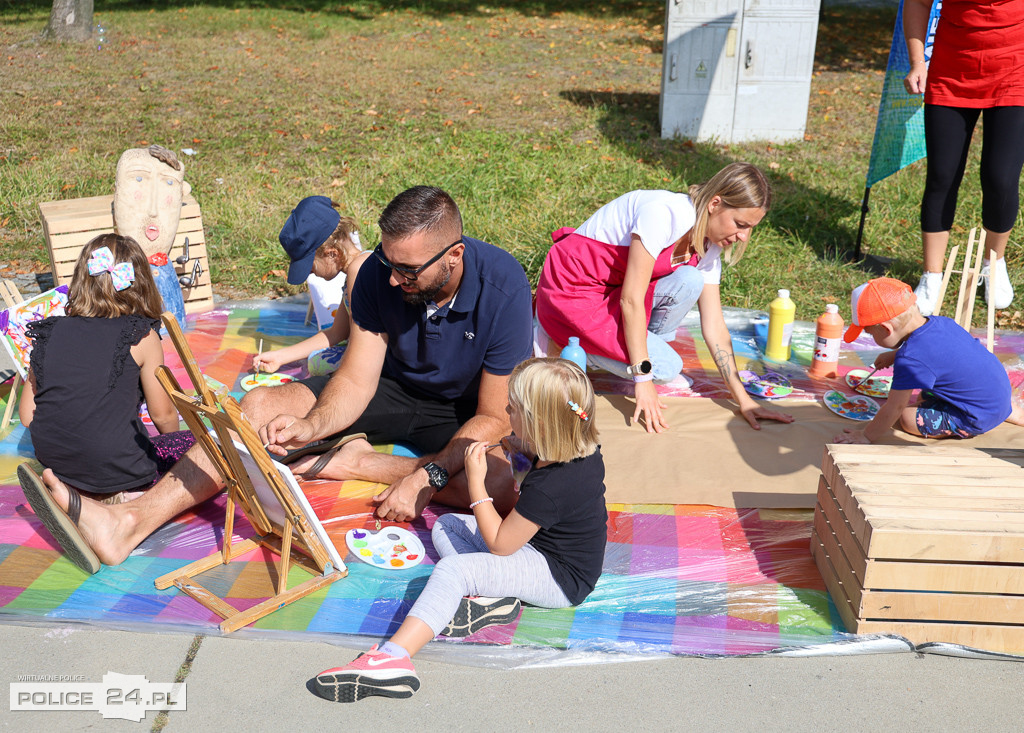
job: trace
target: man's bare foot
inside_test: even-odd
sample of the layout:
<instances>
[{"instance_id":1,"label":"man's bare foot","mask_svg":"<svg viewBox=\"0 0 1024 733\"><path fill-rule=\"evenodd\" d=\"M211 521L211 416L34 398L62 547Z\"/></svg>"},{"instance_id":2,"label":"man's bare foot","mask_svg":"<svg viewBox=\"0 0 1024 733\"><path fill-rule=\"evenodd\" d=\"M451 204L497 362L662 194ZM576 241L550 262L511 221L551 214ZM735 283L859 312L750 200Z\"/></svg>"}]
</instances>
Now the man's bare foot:
<instances>
[{"instance_id":1,"label":"man's bare foot","mask_svg":"<svg viewBox=\"0 0 1024 733\"><path fill-rule=\"evenodd\" d=\"M106 565L118 565L126 559L135 546L124 549L124 543L117 540L122 536L123 521L125 512L119 511L128 505L104 505L82 494L81 499L81 511L78 527L83 536L102 563ZM45 469L41 477L57 504L66 512L69 504L69 490L51 469Z\"/></svg>"},{"instance_id":2,"label":"man's bare foot","mask_svg":"<svg viewBox=\"0 0 1024 733\"><path fill-rule=\"evenodd\" d=\"M360 460L363 456L376 453L371 445L366 439L358 438L342 445L334 451L327 464L316 474L315 478L337 480L343 480L363 477L359 469ZM289 465L294 475L300 476L310 470L312 466L326 454L306 456Z\"/></svg>"}]
</instances>

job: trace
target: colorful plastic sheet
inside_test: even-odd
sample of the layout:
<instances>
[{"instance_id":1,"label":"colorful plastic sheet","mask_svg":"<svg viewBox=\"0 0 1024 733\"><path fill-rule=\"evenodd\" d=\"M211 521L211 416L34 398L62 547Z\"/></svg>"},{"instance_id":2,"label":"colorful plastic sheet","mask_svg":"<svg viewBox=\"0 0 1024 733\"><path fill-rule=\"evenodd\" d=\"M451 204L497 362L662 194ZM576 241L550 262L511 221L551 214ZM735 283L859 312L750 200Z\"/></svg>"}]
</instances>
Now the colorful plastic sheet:
<instances>
[{"instance_id":1,"label":"colorful plastic sheet","mask_svg":"<svg viewBox=\"0 0 1024 733\"><path fill-rule=\"evenodd\" d=\"M674 505L620 505L609 505L609 538L602 576L593 594L579 607L557 610L526 608L515 624L488 628L465 640L429 645L428 650L443 649L451 662L496 664L555 650L615 652L622 654L742 655L784 651L799 653L842 650L878 651L861 637L846 635L809 552L812 512ZM171 521L146 540L123 564L88 576L68 562L27 505L14 477L17 464L32 457L31 440L19 425L0 440L0 623L83 623L127 629L217 633L218 618L174 588L157 592L153 579L215 551L225 522L223 495ZM436 559L428 530L444 507L432 506L410 527L428 549L425 562L402 572L379 570L348 555L349 576L260 620L239 634L325 639L387 636L398 627L427 578ZM315 329L304 325L304 303L240 303L191 319L187 337L203 371L241 397L239 386L261 338L266 350L297 341ZM371 496L381 487L365 482L312 481L303 485L311 504L338 548L345 551L344 533L353 527L373 529ZM238 608L248 608L273 594L272 558L260 549L202 576L202 583ZM676 344L696 385L687 396L699 396L704 385L714 385L715 373L692 324L682 327ZM729 314L742 369L760 359L748 312ZM1024 336L1001 333L1000 343L1016 384L1022 382L1019 353L1024 353ZM809 395L824 388L808 380L801 365L780 365ZM857 367L871 362L876 346L857 343ZM252 530L239 512L234 529L239 538L251 536ZM165 354L179 381L186 381L174 352ZM309 577L298 568L289 575L290 586ZM571 655L547 663L571 663ZM400 445L381 449L404 452Z\"/></svg>"}]
</instances>

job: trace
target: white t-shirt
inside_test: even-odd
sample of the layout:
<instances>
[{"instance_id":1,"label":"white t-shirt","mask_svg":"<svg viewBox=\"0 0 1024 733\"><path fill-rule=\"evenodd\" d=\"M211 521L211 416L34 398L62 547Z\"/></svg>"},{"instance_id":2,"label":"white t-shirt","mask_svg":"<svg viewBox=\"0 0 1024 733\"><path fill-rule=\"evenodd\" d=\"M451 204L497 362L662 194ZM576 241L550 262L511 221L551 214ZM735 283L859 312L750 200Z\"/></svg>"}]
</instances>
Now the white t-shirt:
<instances>
[{"instance_id":1,"label":"white t-shirt","mask_svg":"<svg viewBox=\"0 0 1024 733\"><path fill-rule=\"evenodd\" d=\"M311 273L306 281L318 326L322 331L334 322L338 308L342 308L343 291L347 276L342 272L330 280L326 280L316 275Z\"/></svg>"},{"instance_id":2,"label":"white t-shirt","mask_svg":"<svg viewBox=\"0 0 1024 733\"><path fill-rule=\"evenodd\" d=\"M648 252L656 259L666 248L671 246L694 227L696 214L689 195L663 190L636 190L623 195L602 207L580 226L575 231L582 236L619 246L630 246L632 235L637 234ZM705 284L720 284L722 266L720 258L722 250L719 245L707 245L705 254L696 267L703 275Z\"/></svg>"}]
</instances>

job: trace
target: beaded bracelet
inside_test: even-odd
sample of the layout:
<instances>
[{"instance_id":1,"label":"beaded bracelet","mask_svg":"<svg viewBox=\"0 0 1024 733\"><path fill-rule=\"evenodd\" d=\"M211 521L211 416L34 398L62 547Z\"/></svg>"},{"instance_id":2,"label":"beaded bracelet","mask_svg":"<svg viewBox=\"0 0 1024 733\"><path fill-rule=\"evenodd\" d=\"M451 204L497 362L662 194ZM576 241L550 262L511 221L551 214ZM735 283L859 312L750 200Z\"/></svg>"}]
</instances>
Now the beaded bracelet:
<instances>
[{"instance_id":1,"label":"beaded bracelet","mask_svg":"<svg viewBox=\"0 0 1024 733\"><path fill-rule=\"evenodd\" d=\"M493 497L488 497L475 501L469 504L469 508L472 509L478 505L487 502L492 502L494 501Z\"/></svg>"}]
</instances>

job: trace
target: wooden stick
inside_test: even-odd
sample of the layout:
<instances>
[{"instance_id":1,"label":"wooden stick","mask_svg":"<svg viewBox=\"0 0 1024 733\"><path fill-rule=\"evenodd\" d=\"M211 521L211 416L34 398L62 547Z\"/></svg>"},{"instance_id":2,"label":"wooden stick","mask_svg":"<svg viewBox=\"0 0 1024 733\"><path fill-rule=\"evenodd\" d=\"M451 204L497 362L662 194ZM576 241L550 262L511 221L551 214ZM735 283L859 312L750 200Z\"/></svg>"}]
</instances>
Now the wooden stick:
<instances>
[{"instance_id":1,"label":"wooden stick","mask_svg":"<svg viewBox=\"0 0 1024 733\"><path fill-rule=\"evenodd\" d=\"M965 301L964 310L965 313L964 326L966 330L970 331L973 319L973 312L976 299L977 290L980 279L980 275L984 250L983 246L986 238L986 230L982 229L981 234L978 240L975 259L975 264L969 279L969 298Z\"/></svg>"},{"instance_id":2,"label":"wooden stick","mask_svg":"<svg viewBox=\"0 0 1024 733\"><path fill-rule=\"evenodd\" d=\"M258 361L262 353L263 343L262 337L259 342L258 352L254 360L255 374L257 377L260 372Z\"/></svg>"},{"instance_id":3,"label":"wooden stick","mask_svg":"<svg viewBox=\"0 0 1024 733\"><path fill-rule=\"evenodd\" d=\"M994 315L995 309L992 288L992 267L996 257L995 250L989 250L989 259L988 290L989 296L987 314L987 347L990 353L994 353Z\"/></svg>"},{"instance_id":4,"label":"wooden stick","mask_svg":"<svg viewBox=\"0 0 1024 733\"><path fill-rule=\"evenodd\" d=\"M971 262L977 229L972 227L969 235L969 239L964 262L961 274L961 280L958 293L958 298L954 314L954 320L963 327L962 318L963 303L965 296L967 281L971 266Z\"/></svg>"},{"instance_id":5,"label":"wooden stick","mask_svg":"<svg viewBox=\"0 0 1024 733\"><path fill-rule=\"evenodd\" d=\"M940 311L943 303L948 284L959 250L959 245L954 245L949 255L942 280L939 293L933 313L935 316L940 315Z\"/></svg>"}]
</instances>

